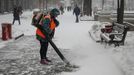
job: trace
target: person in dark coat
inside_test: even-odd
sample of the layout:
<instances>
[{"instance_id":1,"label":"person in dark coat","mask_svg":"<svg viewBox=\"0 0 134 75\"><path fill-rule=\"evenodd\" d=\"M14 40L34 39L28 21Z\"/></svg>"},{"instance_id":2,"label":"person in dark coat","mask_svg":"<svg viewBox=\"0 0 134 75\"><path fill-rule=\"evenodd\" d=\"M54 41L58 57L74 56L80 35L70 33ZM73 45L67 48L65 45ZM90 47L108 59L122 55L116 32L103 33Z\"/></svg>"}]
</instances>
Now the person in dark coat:
<instances>
[{"instance_id":1,"label":"person in dark coat","mask_svg":"<svg viewBox=\"0 0 134 75\"><path fill-rule=\"evenodd\" d=\"M21 23L20 22L20 14L19 9L16 5L13 10L13 20L12 24L14 24L15 21L18 20L20 26Z\"/></svg>"},{"instance_id":2,"label":"person in dark coat","mask_svg":"<svg viewBox=\"0 0 134 75\"><path fill-rule=\"evenodd\" d=\"M76 5L73 11L73 15L74 13L76 17L76 23L78 23L79 22L79 18L78 17L80 14L80 8Z\"/></svg>"},{"instance_id":3,"label":"person in dark coat","mask_svg":"<svg viewBox=\"0 0 134 75\"><path fill-rule=\"evenodd\" d=\"M64 10L63 6L59 6L61 7L59 8L61 12L61 16L64 12Z\"/></svg>"}]
</instances>

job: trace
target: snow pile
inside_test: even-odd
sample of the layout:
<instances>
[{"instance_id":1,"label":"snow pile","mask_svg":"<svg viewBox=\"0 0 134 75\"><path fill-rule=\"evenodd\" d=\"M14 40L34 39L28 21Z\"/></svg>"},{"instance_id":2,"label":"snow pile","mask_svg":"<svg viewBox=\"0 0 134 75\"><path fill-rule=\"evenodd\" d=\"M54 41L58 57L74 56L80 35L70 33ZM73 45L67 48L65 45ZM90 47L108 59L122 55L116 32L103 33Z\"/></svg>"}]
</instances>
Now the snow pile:
<instances>
[{"instance_id":1,"label":"snow pile","mask_svg":"<svg viewBox=\"0 0 134 75\"><path fill-rule=\"evenodd\" d=\"M80 19L82 21L93 21L95 19L91 16L83 15L85 16L81 16Z\"/></svg>"}]
</instances>

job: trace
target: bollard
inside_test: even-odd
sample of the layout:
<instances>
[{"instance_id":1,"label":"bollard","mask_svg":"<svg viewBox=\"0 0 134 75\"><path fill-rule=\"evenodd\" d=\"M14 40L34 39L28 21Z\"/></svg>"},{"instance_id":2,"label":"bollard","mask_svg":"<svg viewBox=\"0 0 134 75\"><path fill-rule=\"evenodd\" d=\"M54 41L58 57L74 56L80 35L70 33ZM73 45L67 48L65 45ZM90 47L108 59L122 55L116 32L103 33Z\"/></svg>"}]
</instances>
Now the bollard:
<instances>
[{"instance_id":1,"label":"bollard","mask_svg":"<svg viewBox=\"0 0 134 75\"><path fill-rule=\"evenodd\" d=\"M3 23L1 24L2 26L2 40L7 40L12 38L12 34L11 33L12 30L11 27L12 29L11 25L13 24L9 23Z\"/></svg>"}]
</instances>

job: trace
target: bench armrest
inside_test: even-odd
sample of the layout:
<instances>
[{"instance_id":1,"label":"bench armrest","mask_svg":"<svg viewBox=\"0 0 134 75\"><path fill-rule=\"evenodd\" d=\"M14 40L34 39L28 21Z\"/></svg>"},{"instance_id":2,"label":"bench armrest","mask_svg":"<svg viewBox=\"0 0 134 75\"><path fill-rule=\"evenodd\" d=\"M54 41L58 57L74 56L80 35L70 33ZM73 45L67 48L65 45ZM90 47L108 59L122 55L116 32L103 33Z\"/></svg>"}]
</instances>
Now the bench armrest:
<instances>
[{"instance_id":1,"label":"bench armrest","mask_svg":"<svg viewBox=\"0 0 134 75\"><path fill-rule=\"evenodd\" d=\"M111 33L108 35L122 35L124 33Z\"/></svg>"}]
</instances>

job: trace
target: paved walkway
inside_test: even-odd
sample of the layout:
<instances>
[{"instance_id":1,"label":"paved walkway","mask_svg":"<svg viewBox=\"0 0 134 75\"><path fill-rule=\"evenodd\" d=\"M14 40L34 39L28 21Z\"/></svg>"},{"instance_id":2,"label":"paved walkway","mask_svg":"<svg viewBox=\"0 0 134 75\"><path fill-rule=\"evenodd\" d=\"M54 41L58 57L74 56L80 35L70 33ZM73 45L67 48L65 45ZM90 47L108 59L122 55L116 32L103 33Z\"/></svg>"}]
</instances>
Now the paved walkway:
<instances>
[{"instance_id":1,"label":"paved walkway","mask_svg":"<svg viewBox=\"0 0 134 75\"><path fill-rule=\"evenodd\" d=\"M70 61L80 66L80 70L79 70L75 72L71 72L69 71L73 71L77 70L69 67L65 67L64 63L59 58L58 56L54 51L52 47L49 47L48 55L51 55L49 56L53 61L52 65L41 65L39 62L39 45L38 41L35 40L35 36L24 36L24 37L12 42L8 43L4 47L0 48L0 75L55 75L56 73L67 72L69 72L64 75L108 75L123 75L123 73L121 69L120 68L105 51L106 49L99 44L95 43L89 36L88 32L94 22L90 21L83 21L79 23L75 23L75 19L76 18L72 17L72 12L71 12L58 17L58 18L60 21L60 25L56 31L56 37L54 40L58 46L59 47L61 48L62 52L69 60ZM24 23L26 22L28 24L24 25L26 24L23 25L22 29L25 29L25 32L29 32L25 28L29 25L29 21L26 19L24 19ZM58 42L56 41L57 39L58 41Z\"/></svg>"},{"instance_id":2,"label":"paved walkway","mask_svg":"<svg viewBox=\"0 0 134 75\"><path fill-rule=\"evenodd\" d=\"M52 60L52 61L51 65L42 65L39 63L40 59L39 52L39 44L37 40L36 42L35 36L25 36L15 41L8 43L7 45L0 49L0 75L53 75L57 73L59 73L63 71L73 71L73 68L69 67L65 67L65 65L60 59L56 53L54 51L52 47L49 47L48 56L49 54L49 56ZM67 53L66 49L61 49L65 51L62 53Z\"/></svg>"}]
</instances>

